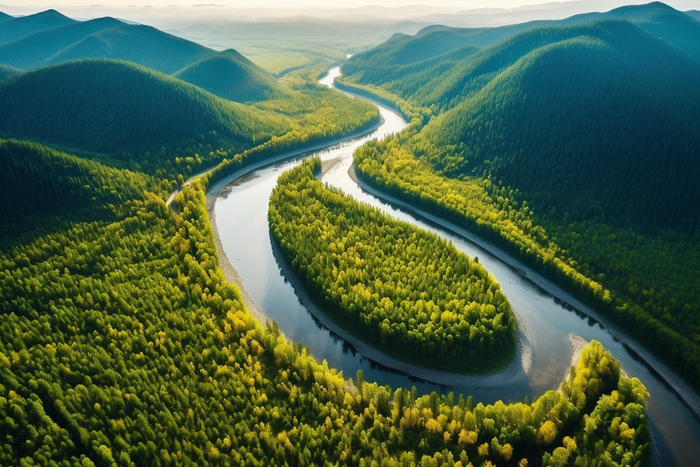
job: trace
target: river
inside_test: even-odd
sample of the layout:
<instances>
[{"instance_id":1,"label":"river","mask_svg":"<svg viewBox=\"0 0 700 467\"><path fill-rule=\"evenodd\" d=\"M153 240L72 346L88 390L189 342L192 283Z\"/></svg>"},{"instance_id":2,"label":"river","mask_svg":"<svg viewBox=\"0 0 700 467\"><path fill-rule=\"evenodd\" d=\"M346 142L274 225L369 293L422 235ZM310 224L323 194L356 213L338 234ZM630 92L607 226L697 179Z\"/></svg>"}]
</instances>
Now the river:
<instances>
[{"instance_id":1,"label":"river","mask_svg":"<svg viewBox=\"0 0 700 467\"><path fill-rule=\"evenodd\" d=\"M508 380L502 385L467 384L455 386L440 386L389 370L362 356L344 341L318 323L297 297L293 288L282 273L272 250L267 219L268 199L280 174L298 164L307 154L254 171L234 181L215 204L215 220L225 254L240 276L247 293L266 317L277 322L279 328L287 337L308 347L317 359L327 361L329 366L343 371L345 377L355 377L357 370L363 370L365 380L390 385L394 388L416 386L421 394L433 391L472 394L477 402L491 403L499 399L505 402L521 401L527 396L532 400L547 390L557 388L567 371L570 363L569 333L577 334L589 340L597 339L620 361L622 369L627 375L637 377L644 383L651 395L647 402L647 411L658 450L664 466L696 466L700 461L700 422L670 386L633 353L628 350L606 326L556 299L516 269L467 238L384 202L360 188L348 174L354 150L370 139L383 138L404 128L406 124L398 114L378 104L383 121L379 129L366 136L357 138L311 153L326 161L334 161L335 165L323 175L322 181L338 187L356 199L380 208L394 217L416 225L448 239L459 249L472 257L477 256L480 262L498 281L524 326L531 351L531 365L525 377L517 381ZM331 86L340 69L334 67L320 82Z\"/></svg>"}]
</instances>

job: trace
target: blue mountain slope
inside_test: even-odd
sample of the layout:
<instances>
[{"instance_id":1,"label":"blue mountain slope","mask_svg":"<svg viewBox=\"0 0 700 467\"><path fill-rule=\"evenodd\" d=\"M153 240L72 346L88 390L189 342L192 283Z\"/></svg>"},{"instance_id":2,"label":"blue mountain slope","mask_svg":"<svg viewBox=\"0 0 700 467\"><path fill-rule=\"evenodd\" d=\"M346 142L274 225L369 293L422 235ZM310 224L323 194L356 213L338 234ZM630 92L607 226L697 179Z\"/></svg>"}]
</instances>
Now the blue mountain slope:
<instances>
[{"instance_id":1,"label":"blue mountain slope","mask_svg":"<svg viewBox=\"0 0 700 467\"><path fill-rule=\"evenodd\" d=\"M54 10L49 10L29 16L15 18L0 12L0 23L2 23L0 30L0 44L14 41L38 32L51 29L69 24L75 23L75 21L65 16Z\"/></svg>"}]
</instances>

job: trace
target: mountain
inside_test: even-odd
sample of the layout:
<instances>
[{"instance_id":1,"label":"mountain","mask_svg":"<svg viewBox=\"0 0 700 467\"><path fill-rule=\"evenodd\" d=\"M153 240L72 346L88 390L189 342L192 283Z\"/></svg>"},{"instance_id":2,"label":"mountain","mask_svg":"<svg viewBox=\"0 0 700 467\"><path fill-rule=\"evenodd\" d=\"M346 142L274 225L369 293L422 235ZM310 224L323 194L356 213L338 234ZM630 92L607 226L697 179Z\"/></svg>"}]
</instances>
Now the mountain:
<instances>
[{"instance_id":1,"label":"mountain","mask_svg":"<svg viewBox=\"0 0 700 467\"><path fill-rule=\"evenodd\" d=\"M678 48L689 57L700 61L700 21L659 1L644 5L634 5L621 7L606 13L595 13L578 15L563 21L562 24L580 24L594 20L609 19L617 19L629 21L657 37Z\"/></svg>"},{"instance_id":2,"label":"mountain","mask_svg":"<svg viewBox=\"0 0 700 467\"><path fill-rule=\"evenodd\" d=\"M0 86L0 132L5 137L30 138L94 152L106 153L116 157L125 153L212 142L235 148L247 147L286 132L289 127L287 118L221 99L190 84L134 64L119 61L96 59L69 62L32 71ZM173 158L172 154L162 151L160 157Z\"/></svg>"},{"instance_id":3,"label":"mountain","mask_svg":"<svg viewBox=\"0 0 700 467\"><path fill-rule=\"evenodd\" d=\"M239 102L259 101L288 94L288 90L277 82L270 74L232 49L218 52L190 41L173 36L148 26L127 23L108 17L81 22L69 19L52 10L23 18L9 18L8 23L13 25L20 20L22 28L6 29L4 24L0 34L13 39L0 42L0 63L21 69L29 70L48 65L85 58L104 58L130 61L166 74L173 74L178 78L200 87L220 97Z\"/></svg>"},{"instance_id":4,"label":"mountain","mask_svg":"<svg viewBox=\"0 0 700 467\"><path fill-rule=\"evenodd\" d=\"M5 65L0 64L0 83L1 83L24 73L24 71L16 68Z\"/></svg>"},{"instance_id":5,"label":"mountain","mask_svg":"<svg viewBox=\"0 0 700 467\"><path fill-rule=\"evenodd\" d=\"M193 42L170 35L149 26L127 24L113 18L100 18L89 21L79 22L72 21L62 26L49 29L40 29L19 39L0 45L0 63L28 70L47 65L83 58L106 58L127 60L167 74L173 73L216 52Z\"/></svg>"},{"instance_id":6,"label":"mountain","mask_svg":"<svg viewBox=\"0 0 700 467\"><path fill-rule=\"evenodd\" d=\"M18 40L35 33L75 23L75 21L54 10L49 10L29 16L15 18L0 12L0 21L3 25L0 29L0 44Z\"/></svg>"},{"instance_id":7,"label":"mountain","mask_svg":"<svg viewBox=\"0 0 700 467\"><path fill-rule=\"evenodd\" d=\"M207 57L184 68L172 76L200 87L220 97L238 102L259 101L282 96L290 92L281 85L267 72L249 60L233 49L230 49Z\"/></svg>"},{"instance_id":8,"label":"mountain","mask_svg":"<svg viewBox=\"0 0 700 467\"><path fill-rule=\"evenodd\" d=\"M700 22L681 12L661 3L616 8L606 13L594 13L578 15L560 21L538 21L494 28L451 28L443 26L429 26L413 36L398 35L370 50L355 55L342 65L345 80L358 84L381 86L390 92L420 105L450 108L460 102L467 95L480 89L494 77L494 73L513 63L527 51L517 51L509 57L503 56L499 60L494 57L510 38L541 28L582 25L593 21L610 20L623 20L633 24L676 48L690 58L700 61ZM465 78L471 85L456 92L454 88L464 84ZM530 46L525 41L517 40L526 47ZM489 71L484 73L484 65ZM477 80L478 75L484 79Z\"/></svg>"},{"instance_id":9,"label":"mountain","mask_svg":"<svg viewBox=\"0 0 700 467\"><path fill-rule=\"evenodd\" d=\"M471 69L472 73L449 81L443 100L455 95L459 103L429 123L422 135L437 151L426 151L425 156L435 167L450 175L487 174L522 192L544 214L555 208L575 221L598 217L612 222L693 230L700 225L700 189L695 182L700 175L700 160L696 149L700 144L696 123L700 117L700 64L690 59L677 49L628 22L620 21L600 21L581 26L537 29L514 37L495 47ZM446 147L453 156L445 160ZM485 78L489 81L482 88L479 83Z\"/></svg>"}]
</instances>

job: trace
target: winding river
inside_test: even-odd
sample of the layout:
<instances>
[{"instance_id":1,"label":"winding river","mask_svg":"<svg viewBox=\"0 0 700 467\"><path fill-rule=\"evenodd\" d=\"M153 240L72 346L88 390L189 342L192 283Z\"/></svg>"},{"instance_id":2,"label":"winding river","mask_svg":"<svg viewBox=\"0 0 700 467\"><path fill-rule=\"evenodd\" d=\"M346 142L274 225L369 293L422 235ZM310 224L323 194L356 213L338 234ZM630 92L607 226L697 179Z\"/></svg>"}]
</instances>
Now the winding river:
<instances>
[{"instance_id":1,"label":"winding river","mask_svg":"<svg viewBox=\"0 0 700 467\"><path fill-rule=\"evenodd\" d=\"M544 290L557 290L525 268L510 266L497 251L465 232L450 229L380 199L357 185L349 175L353 151L370 139L382 138L407 126L400 116L388 108L378 105L383 121L381 126L369 135L352 139L333 146L297 156L251 172L234 180L215 202L215 221L226 257L239 274L246 292L265 317L277 322L280 330L289 338L309 347L315 357L342 371L346 377L354 377L358 369L363 371L365 380L390 385L394 388L416 386L421 394L433 391L472 394L475 400L490 403L499 400L510 402L536 398L547 390L557 388L569 368L571 349L568 336L572 332L589 340L598 339L619 360L625 374L640 378L650 393L646 408L663 466L692 466L700 464L700 421L689 407L664 380L621 341L616 334L597 320L565 303ZM450 240L456 247L470 256L477 256L482 265L497 279L519 318L523 344L529 351L523 362L526 370L517 378L498 374L488 378L464 378L452 385L436 385L386 368L363 356L345 341L319 323L300 301L275 258L270 242L267 214L269 196L279 175L310 154L318 155L328 168L321 181L340 188L356 199L380 208L394 217L416 225ZM340 69L334 67L320 82L331 86ZM564 294L555 293L570 303L577 303Z\"/></svg>"}]
</instances>

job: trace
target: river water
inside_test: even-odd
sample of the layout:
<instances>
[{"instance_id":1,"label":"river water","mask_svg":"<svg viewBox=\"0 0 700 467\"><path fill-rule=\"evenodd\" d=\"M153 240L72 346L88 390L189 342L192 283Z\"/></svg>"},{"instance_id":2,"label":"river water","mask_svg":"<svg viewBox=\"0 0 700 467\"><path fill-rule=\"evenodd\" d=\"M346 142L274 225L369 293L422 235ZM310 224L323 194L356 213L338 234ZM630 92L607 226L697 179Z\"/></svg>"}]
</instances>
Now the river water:
<instances>
[{"instance_id":1,"label":"river water","mask_svg":"<svg viewBox=\"0 0 700 467\"><path fill-rule=\"evenodd\" d=\"M280 174L296 165L308 154L255 171L234 181L215 205L217 225L225 253L242 278L245 289L264 315L275 321L286 336L307 346L318 360L326 360L329 366L343 371L345 377L355 377L357 370L363 370L365 380L390 385L394 388L416 386L421 394L433 391L472 394L477 402L491 403L500 400L507 402L522 401L526 395L531 401L547 390L557 388L567 371L570 363L569 333L575 333L589 340L597 339L620 361L622 369L627 375L637 377L644 383L651 395L647 402L647 410L660 455L665 466L700 466L700 422L671 388L634 355L629 352L603 325L556 300L512 267L466 239L383 202L359 188L348 174L354 150L370 139L383 138L404 128L406 124L400 115L378 104L383 120L382 126L369 135L311 153L326 161L336 160L336 164L324 174L322 181L338 187L356 199L380 208L394 217L416 225L448 239L459 249L472 257L477 256L480 262L496 279L524 324L532 352L531 367L526 379L489 389L472 386L454 387L431 384L384 368L354 352L352 347L319 324L300 302L291 286L284 277L272 251L267 219L268 199ZM320 82L331 86L340 69L334 67Z\"/></svg>"}]
</instances>

